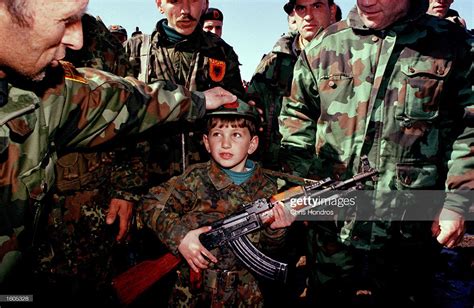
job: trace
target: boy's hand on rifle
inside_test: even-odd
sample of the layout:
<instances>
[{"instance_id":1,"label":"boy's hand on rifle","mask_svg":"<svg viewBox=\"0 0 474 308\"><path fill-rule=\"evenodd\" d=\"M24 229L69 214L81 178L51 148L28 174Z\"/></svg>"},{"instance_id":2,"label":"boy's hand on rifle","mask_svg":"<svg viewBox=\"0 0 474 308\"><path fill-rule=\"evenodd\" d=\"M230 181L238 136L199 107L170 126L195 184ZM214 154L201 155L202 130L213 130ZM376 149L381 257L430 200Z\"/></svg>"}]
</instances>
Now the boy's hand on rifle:
<instances>
[{"instance_id":1,"label":"boy's hand on rifle","mask_svg":"<svg viewBox=\"0 0 474 308\"><path fill-rule=\"evenodd\" d=\"M216 264L217 259L203 246L199 240L199 235L202 233L207 232L211 230L211 226L206 226L188 232L182 240L178 248L179 251L183 257L188 263L194 272L199 272L199 269L207 269L210 261Z\"/></svg>"},{"instance_id":2,"label":"boy's hand on rifle","mask_svg":"<svg viewBox=\"0 0 474 308\"><path fill-rule=\"evenodd\" d=\"M292 215L288 209L286 208L282 202L278 202L278 204L272 208L273 214L275 219L273 223L271 223L270 228L272 229L276 229L288 227L294 222L296 217Z\"/></svg>"}]
</instances>

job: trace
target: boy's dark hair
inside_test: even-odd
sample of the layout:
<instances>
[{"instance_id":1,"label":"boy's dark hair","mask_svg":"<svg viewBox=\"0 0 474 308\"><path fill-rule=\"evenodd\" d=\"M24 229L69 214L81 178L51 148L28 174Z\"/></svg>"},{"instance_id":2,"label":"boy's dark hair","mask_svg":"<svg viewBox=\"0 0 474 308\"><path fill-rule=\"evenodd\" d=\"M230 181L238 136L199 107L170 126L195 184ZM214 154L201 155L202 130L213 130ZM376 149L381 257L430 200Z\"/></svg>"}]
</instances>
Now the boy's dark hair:
<instances>
[{"instance_id":1,"label":"boy's dark hair","mask_svg":"<svg viewBox=\"0 0 474 308\"><path fill-rule=\"evenodd\" d=\"M238 127L239 128L248 128L248 129L252 138L257 135L257 127L254 121L247 117L236 115L213 115L208 118L207 123L207 132L216 127L223 127L228 125L234 128Z\"/></svg>"}]
</instances>

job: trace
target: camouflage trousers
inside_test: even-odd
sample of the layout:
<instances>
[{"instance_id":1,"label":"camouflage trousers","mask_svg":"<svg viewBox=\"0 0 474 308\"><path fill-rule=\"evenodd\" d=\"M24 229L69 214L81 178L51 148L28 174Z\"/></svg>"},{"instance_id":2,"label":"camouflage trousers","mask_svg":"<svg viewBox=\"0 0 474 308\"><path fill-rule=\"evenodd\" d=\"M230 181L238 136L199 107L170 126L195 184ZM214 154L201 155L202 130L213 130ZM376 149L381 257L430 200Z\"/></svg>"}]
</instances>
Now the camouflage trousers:
<instances>
[{"instance_id":1,"label":"camouflage trousers","mask_svg":"<svg viewBox=\"0 0 474 308\"><path fill-rule=\"evenodd\" d=\"M309 264L311 273L310 274L308 293L308 302L324 307L331 305L345 305L361 307L377 307L393 305L399 307L437 307L433 301L434 271L439 261L438 257L440 248L430 235L408 238L404 237L399 231L399 236L378 240L385 244L365 248L349 243L338 241L334 235L316 228L309 232L308 241L310 252ZM355 238L354 240L361 241L361 239Z\"/></svg>"},{"instance_id":2,"label":"camouflage trousers","mask_svg":"<svg viewBox=\"0 0 474 308\"><path fill-rule=\"evenodd\" d=\"M189 273L189 268L184 268L178 272L178 277L169 302L169 307L211 307L215 308L222 307L263 307L263 296L255 279L247 270L233 271L205 270L197 277Z\"/></svg>"}]
</instances>

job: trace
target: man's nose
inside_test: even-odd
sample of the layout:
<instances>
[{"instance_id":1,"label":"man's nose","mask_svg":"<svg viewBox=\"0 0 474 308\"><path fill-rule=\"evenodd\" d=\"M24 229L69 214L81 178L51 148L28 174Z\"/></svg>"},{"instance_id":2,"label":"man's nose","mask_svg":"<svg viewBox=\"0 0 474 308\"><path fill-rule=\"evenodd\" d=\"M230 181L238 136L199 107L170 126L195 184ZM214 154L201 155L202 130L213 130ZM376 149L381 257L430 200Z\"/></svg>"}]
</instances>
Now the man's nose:
<instances>
[{"instance_id":1,"label":"man's nose","mask_svg":"<svg viewBox=\"0 0 474 308\"><path fill-rule=\"evenodd\" d=\"M191 4L190 1L192 0L184 0L181 6L181 14L189 14L190 12L190 8Z\"/></svg>"},{"instance_id":2,"label":"man's nose","mask_svg":"<svg viewBox=\"0 0 474 308\"><path fill-rule=\"evenodd\" d=\"M77 21L72 23L71 23L66 26L65 32L63 36L62 43L67 46L66 47L74 50L78 50L82 48L83 44L83 39L82 24L80 20Z\"/></svg>"}]
</instances>

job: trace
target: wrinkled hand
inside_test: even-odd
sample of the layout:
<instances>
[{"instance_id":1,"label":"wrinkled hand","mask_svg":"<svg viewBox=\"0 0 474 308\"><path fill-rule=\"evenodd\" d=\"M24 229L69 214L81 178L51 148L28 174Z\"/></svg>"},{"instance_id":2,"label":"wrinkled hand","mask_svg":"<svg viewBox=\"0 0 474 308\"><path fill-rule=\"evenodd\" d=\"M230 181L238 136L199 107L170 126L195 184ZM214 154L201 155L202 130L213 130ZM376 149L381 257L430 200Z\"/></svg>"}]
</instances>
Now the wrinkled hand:
<instances>
[{"instance_id":1,"label":"wrinkled hand","mask_svg":"<svg viewBox=\"0 0 474 308\"><path fill-rule=\"evenodd\" d=\"M127 200L117 199L113 198L109 204L109 208L108 213L106 219L106 223L110 225L114 223L118 214L119 218L119 231L117 237L116 235L116 240L119 241L123 239L128 232L131 223L132 217L133 203Z\"/></svg>"},{"instance_id":2,"label":"wrinkled hand","mask_svg":"<svg viewBox=\"0 0 474 308\"><path fill-rule=\"evenodd\" d=\"M203 92L205 96L206 102L206 109L215 109L222 105L227 103L231 103L237 100L237 97L231 93L224 89L220 87L216 87L210 89Z\"/></svg>"},{"instance_id":3,"label":"wrinkled hand","mask_svg":"<svg viewBox=\"0 0 474 308\"><path fill-rule=\"evenodd\" d=\"M451 210L443 209L439 215L435 220L432 225L432 234L436 237L438 242L448 248L452 248L456 246L462 239L465 231L465 221L463 216Z\"/></svg>"},{"instance_id":4,"label":"wrinkled hand","mask_svg":"<svg viewBox=\"0 0 474 308\"><path fill-rule=\"evenodd\" d=\"M209 261L216 263L217 259L203 246L199 240L199 235L202 233L207 232L212 229L210 226L206 226L188 232L179 245L178 249L181 254L195 272L199 272L199 269L205 269L209 266Z\"/></svg>"},{"instance_id":5,"label":"wrinkled hand","mask_svg":"<svg viewBox=\"0 0 474 308\"><path fill-rule=\"evenodd\" d=\"M273 223L270 226L271 229L276 229L288 227L295 221L296 217L292 215L288 209L283 205L280 201L277 205L272 208L273 214L275 219Z\"/></svg>"}]
</instances>

